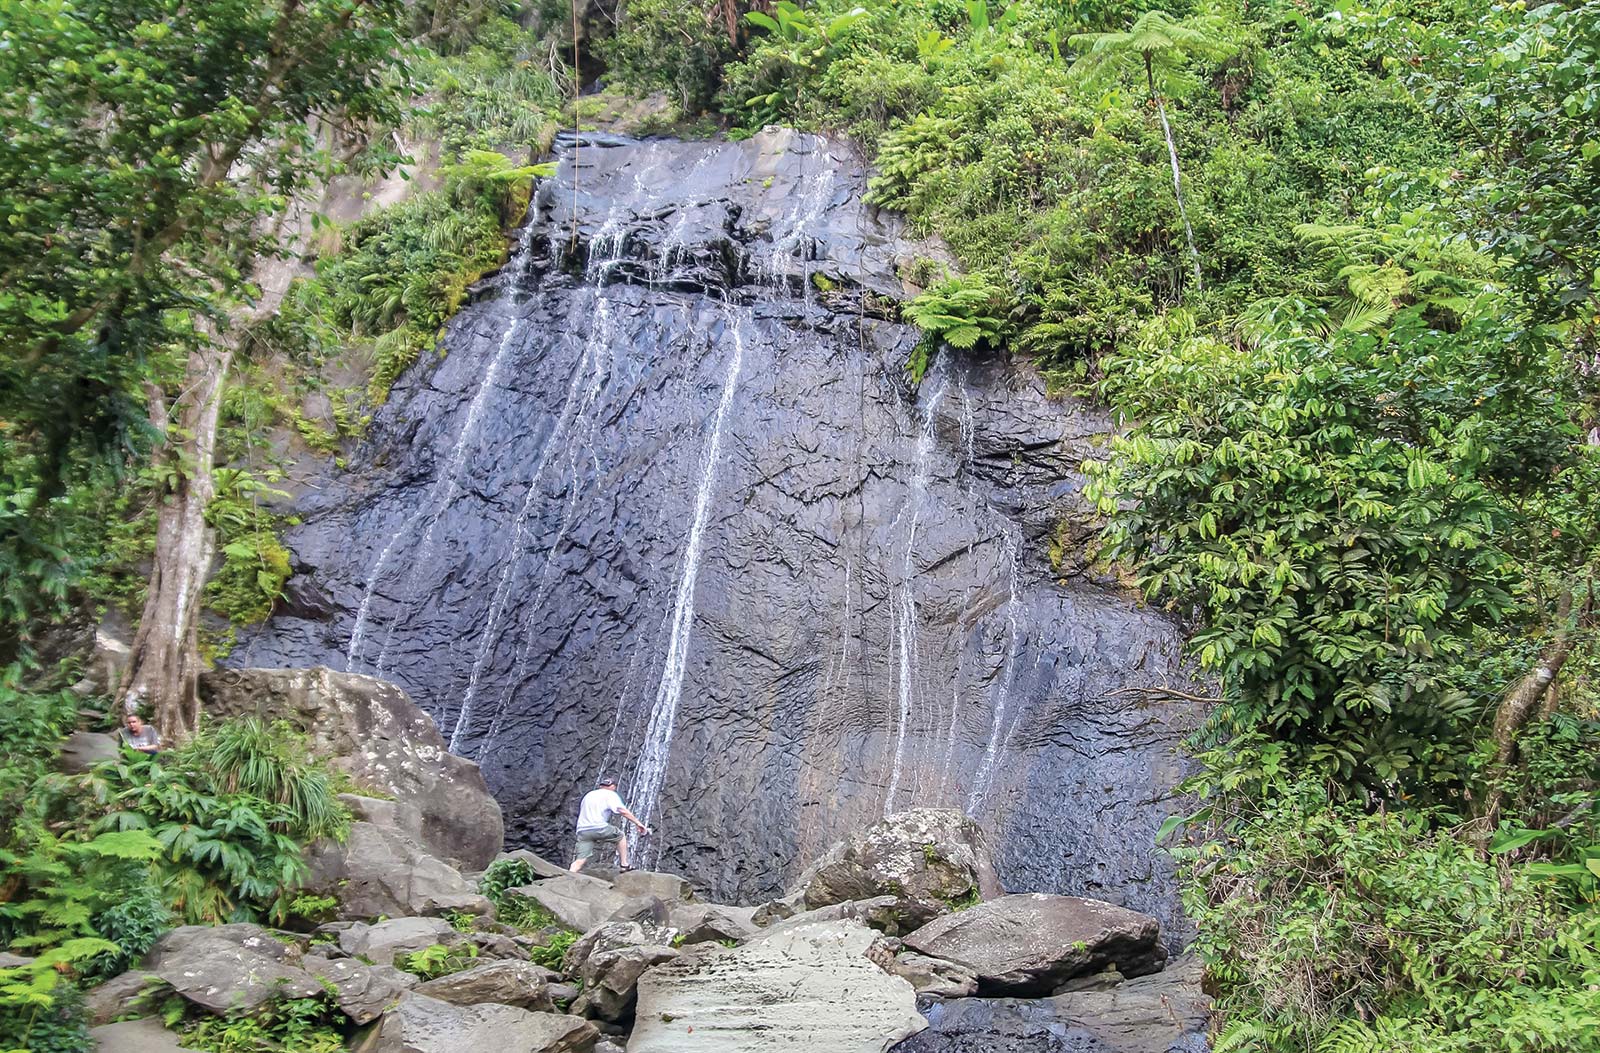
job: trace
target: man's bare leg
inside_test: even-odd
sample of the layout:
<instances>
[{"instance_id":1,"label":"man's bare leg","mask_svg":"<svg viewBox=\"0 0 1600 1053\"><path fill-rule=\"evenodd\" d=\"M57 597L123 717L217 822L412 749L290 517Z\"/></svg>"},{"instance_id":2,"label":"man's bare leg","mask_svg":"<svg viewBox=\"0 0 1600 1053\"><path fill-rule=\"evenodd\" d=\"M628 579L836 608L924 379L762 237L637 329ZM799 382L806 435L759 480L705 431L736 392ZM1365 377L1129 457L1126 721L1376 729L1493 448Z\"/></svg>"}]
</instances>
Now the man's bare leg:
<instances>
[{"instance_id":1,"label":"man's bare leg","mask_svg":"<svg viewBox=\"0 0 1600 1053\"><path fill-rule=\"evenodd\" d=\"M619 867L624 870L628 868L628 841L626 835L617 842L617 852Z\"/></svg>"},{"instance_id":2,"label":"man's bare leg","mask_svg":"<svg viewBox=\"0 0 1600 1053\"><path fill-rule=\"evenodd\" d=\"M581 857L574 860L570 867L571 872L576 873L582 870L588 859Z\"/></svg>"}]
</instances>

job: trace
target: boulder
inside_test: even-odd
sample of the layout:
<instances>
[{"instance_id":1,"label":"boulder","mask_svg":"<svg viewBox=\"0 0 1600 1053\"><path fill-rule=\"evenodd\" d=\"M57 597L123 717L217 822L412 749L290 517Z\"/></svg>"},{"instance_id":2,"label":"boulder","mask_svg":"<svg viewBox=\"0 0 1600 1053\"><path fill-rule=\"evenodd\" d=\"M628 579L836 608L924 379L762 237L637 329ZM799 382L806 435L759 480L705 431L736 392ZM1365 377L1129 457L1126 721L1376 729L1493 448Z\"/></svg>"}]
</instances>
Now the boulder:
<instances>
[{"instance_id":1,"label":"boulder","mask_svg":"<svg viewBox=\"0 0 1600 1053\"><path fill-rule=\"evenodd\" d=\"M898 955L884 967L889 971L908 980L918 994L946 998L958 998L976 995L979 986L976 975L968 968L959 964L911 952L905 952Z\"/></svg>"},{"instance_id":2,"label":"boulder","mask_svg":"<svg viewBox=\"0 0 1600 1053\"><path fill-rule=\"evenodd\" d=\"M582 980L582 1010L607 1020L620 1021L632 1015L636 998L636 984L649 967L678 958L679 952L661 942L651 942L653 934L636 922L610 922L588 933L568 949L563 964L566 973Z\"/></svg>"},{"instance_id":3,"label":"boulder","mask_svg":"<svg viewBox=\"0 0 1600 1053\"><path fill-rule=\"evenodd\" d=\"M767 1053L773 1051L815 1050L821 1053L881 1053L926 1025L916 1011L914 990L904 979L887 974L865 956L879 935L855 921L809 923L732 949L702 943L672 961L647 970L638 984L638 1003L628 1053Z\"/></svg>"},{"instance_id":4,"label":"boulder","mask_svg":"<svg viewBox=\"0 0 1600 1053\"><path fill-rule=\"evenodd\" d=\"M126 1015L152 1013L157 1009L154 1004L168 988L157 975L140 970L129 970L84 992L85 1013L92 1026L109 1024Z\"/></svg>"},{"instance_id":5,"label":"boulder","mask_svg":"<svg viewBox=\"0 0 1600 1053\"><path fill-rule=\"evenodd\" d=\"M439 915L455 911L487 916L494 909L455 869L425 851L404 833L369 822L354 822L343 845L328 839L317 843L307 853L308 871L302 883L308 890L335 897L339 902L339 915L346 919L368 919L383 916Z\"/></svg>"},{"instance_id":6,"label":"boulder","mask_svg":"<svg viewBox=\"0 0 1600 1053\"><path fill-rule=\"evenodd\" d=\"M356 923L338 930L338 946L348 955L375 964L392 965L397 955L421 950L436 944L452 947L464 946L468 939L446 922L435 918L408 917L389 919L372 924Z\"/></svg>"},{"instance_id":7,"label":"boulder","mask_svg":"<svg viewBox=\"0 0 1600 1053\"><path fill-rule=\"evenodd\" d=\"M108 733L76 731L67 736L62 742L59 756L56 763L59 770L68 774L81 774L88 771L96 765L108 761L114 760L120 756L120 749L116 736Z\"/></svg>"},{"instance_id":8,"label":"boulder","mask_svg":"<svg viewBox=\"0 0 1600 1053\"><path fill-rule=\"evenodd\" d=\"M795 927L821 921L853 920L882 931L893 933L898 928L900 920L903 916L900 912L900 899L891 895L856 901L847 901L801 912L782 920L773 922L763 931L770 933L786 931Z\"/></svg>"},{"instance_id":9,"label":"boulder","mask_svg":"<svg viewBox=\"0 0 1600 1053\"><path fill-rule=\"evenodd\" d=\"M512 937L501 933L486 931L474 931L466 934L470 942L479 948L488 958L528 960L528 951Z\"/></svg>"},{"instance_id":10,"label":"boulder","mask_svg":"<svg viewBox=\"0 0 1600 1053\"><path fill-rule=\"evenodd\" d=\"M307 955L303 964L307 972L324 980L341 1011L357 1025L369 1024L398 1001L405 991L417 985L418 977L388 965L365 965L353 959L330 959L316 955Z\"/></svg>"},{"instance_id":11,"label":"boulder","mask_svg":"<svg viewBox=\"0 0 1600 1053\"><path fill-rule=\"evenodd\" d=\"M103 624L96 629L92 648L83 678L72 686L72 690L81 697L100 696L109 696L114 694L131 660L131 649L128 643L119 637L116 627Z\"/></svg>"},{"instance_id":12,"label":"boulder","mask_svg":"<svg viewBox=\"0 0 1600 1053\"><path fill-rule=\"evenodd\" d=\"M494 1003L515 1006L537 1011L554 1012L556 1007L549 991L549 971L524 961L516 960L492 961L420 984L415 990L418 994L459 1005Z\"/></svg>"},{"instance_id":13,"label":"boulder","mask_svg":"<svg viewBox=\"0 0 1600 1053\"><path fill-rule=\"evenodd\" d=\"M29 965L34 961L33 957L18 955L7 952L0 952L0 969L22 968Z\"/></svg>"},{"instance_id":14,"label":"boulder","mask_svg":"<svg viewBox=\"0 0 1600 1053\"><path fill-rule=\"evenodd\" d=\"M753 909L752 920L757 927L765 927L794 916L804 911L806 906L803 894L799 892L792 892L782 897L766 901Z\"/></svg>"},{"instance_id":15,"label":"boulder","mask_svg":"<svg viewBox=\"0 0 1600 1053\"><path fill-rule=\"evenodd\" d=\"M370 787L417 809L421 820L417 840L426 852L443 860L458 860L468 869L483 869L503 848L503 817L476 764L451 754L432 719L398 687L375 678L318 667L307 669L219 669L201 675L200 690L208 713L216 717L255 714L271 719L286 719L309 733L315 750L360 785Z\"/></svg>"},{"instance_id":16,"label":"boulder","mask_svg":"<svg viewBox=\"0 0 1600 1053\"><path fill-rule=\"evenodd\" d=\"M371 1044L363 1046L363 1053L464 1053L481 1050L508 1053L590 1053L599 1034L590 1022L572 1016L538 1012L499 1004L457 1005L409 991L396 1008L385 1014Z\"/></svg>"},{"instance_id":17,"label":"boulder","mask_svg":"<svg viewBox=\"0 0 1600 1053\"><path fill-rule=\"evenodd\" d=\"M648 929L665 929L670 927L671 911L666 902L654 896L646 896L631 898L607 918L607 922L636 922Z\"/></svg>"},{"instance_id":18,"label":"boulder","mask_svg":"<svg viewBox=\"0 0 1600 1053\"><path fill-rule=\"evenodd\" d=\"M188 1001L214 1013L254 1011L271 1000L311 997L323 994L323 987L301 969L302 950L286 933L283 938L250 923L219 926L184 926L167 933L152 947L142 965Z\"/></svg>"},{"instance_id":19,"label":"boulder","mask_svg":"<svg viewBox=\"0 0 1600 1053\"><path fill-rule=\"evenodd\" d=\"M951 910L1002 894L990 852L976 820L952 810L918 809L889 815L869 828L839 842L803 872L795 888L809 908L893 894L897 900L895 929L906 933Z\"/></svg>"},{"instance_id":20,"label":"boulder","mask_svg":"<svg viewBox=\"0 0 1600 1053\"><path fill-rule=\"evenodd\" d=\"M628 898L615 890L609 883L587 875L570 873L559 877L537 882L531 885L509 890L509 894L531 899L550 912L563 925L575 932L586 932L605 921L627 904Z\"/></svg>"},{"instance_id":21,"label":"boulder","mask_svg":"<svg viewBox=\"0 0 1600 1053\"><path fill-rule=\"evenodd\" d=\"M1036 996L1048 995L1066 980L1114 966L1125 976L1136 976L1160 970L1166 955L1155 918L1096 900L1036 893L1009 895L939 919L903 937L910 950L963 965L977 975L980 994Z\"/></svg>"},{"instance_id":22,"label":"boulder","mask_svg":"<svg viewBox=\"0 0 1600 1053\"><path fill-rule=\"evenodd\" d=\"M89 1033L97 1053L192 1053L179 1045L179 1037L165 1028L158 1018L150 1017L142 1019L109 1024L91 1028Z\"/></svg>"},{"instance_id":23,"label":"boulder","mask_svg":"<svg viewBox=\"0 0 1600 1053\"><path fill-rule=\"evenodd\" d=\"M636 870L619 873L613 882L614 889L620 894L629 898L649 896L668 902L686 902L693 898L689 883L681 877L672 874Z\"/></svg>"},{"instance_id":24,"label":"boulder","mask_svg":"<svg viewBox=\"0 0 1600 1053\"><path fill-rule=\"evenodd\" d=\"M684 945L709 942L741 941L754 935L759 931L753 920L754 910L750 908L725 906L716 904L676 904L669 909L668 924L679 933L679 942Z\"/></svg>"},{"instance_id":25,"label":"boulder","mask_svg":"<svg viewBox=\"0 0 1600 1053\"><path fill-rule=\"evenodd\" d=\"M1123 982L1104 990L1082 991L1038 1000L967 998L928 1006L929 1028L897 1046L894 1053L1155 1053L1205 1053L1210 1001L1200 989L1201 969L1198 960L1185 957L1159 973Z\"/></svg>"},{"instance_id":26,"label":"boulder","mask_svg":"<svg viewBox=\"0 0 1600 1053\"><path fill-rule=\"evenodd\" d=\"M567 876L570 872L567 868L561 867L526 849L516 849L502 854L496 858L496 862L502 859L516 859L526 863L536 878L554 878Z\"/></svg>"}]
</instances>

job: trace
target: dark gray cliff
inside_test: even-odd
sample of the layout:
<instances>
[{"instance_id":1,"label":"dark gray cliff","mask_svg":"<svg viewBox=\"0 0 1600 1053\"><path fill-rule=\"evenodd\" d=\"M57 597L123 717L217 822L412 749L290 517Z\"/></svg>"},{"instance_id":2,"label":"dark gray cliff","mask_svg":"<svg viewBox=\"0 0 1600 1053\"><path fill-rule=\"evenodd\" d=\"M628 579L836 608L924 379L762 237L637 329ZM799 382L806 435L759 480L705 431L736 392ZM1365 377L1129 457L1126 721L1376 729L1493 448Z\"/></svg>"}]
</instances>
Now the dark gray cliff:
<instances>
[{"instance_id":1,"label":"dark gray cliff","mask_svg":"<svg viewBox=\"0 0 1600 1053\"><path fill-rule=\"evenodd\" d=\"M508 839L564 859L577 797L604 768L656 828L646 856L721 896L751 900L778 890L829 843L887 811L922 805L965 807L992 831L1008 887L1103 896L1170 918L1171 890L1152 840L1179 771L1174 749L1194 716L1180 709L1138 706L1117 688L1178 682L1179 636L1167 622L1089 580L1053 581L1044 551L1082 482L1077 467L1108 422L1085 404L1051 399L1024 365L987 357L940 359L914 390L903 367L917 333L896 321L897 266L932 252L860 202L867 174L849 149L811 136L772 131L742 143L593 142L560 145L561 173L540 187L517 259L448 329L443 360L430 357L399 382L354 464L300 501L292 601L233 657L238 664L329 664L394 680L434 715L456 751L477 759L506 812Z\"/></svg>"}]
</instances>

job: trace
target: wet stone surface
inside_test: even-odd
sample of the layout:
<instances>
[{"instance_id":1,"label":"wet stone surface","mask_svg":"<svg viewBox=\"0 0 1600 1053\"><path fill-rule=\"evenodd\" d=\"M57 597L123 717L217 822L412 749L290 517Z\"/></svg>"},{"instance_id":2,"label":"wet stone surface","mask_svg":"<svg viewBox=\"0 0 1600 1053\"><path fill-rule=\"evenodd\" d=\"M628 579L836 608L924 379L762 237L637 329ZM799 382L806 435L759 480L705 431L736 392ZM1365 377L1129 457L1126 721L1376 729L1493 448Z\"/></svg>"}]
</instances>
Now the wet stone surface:
<instances>
[{"instance_id":1,"label":"wet stone surface","mask_svg":"<svg viewBox=\"0 0 1600 1053\"><path fill-rule=\"evenodd\" d=\"M990 832L1006 887L1108 897L1158 916L1175 939L1171 882L1151 843L1179 774L1173 748L1194 720L1187 710L1135 705L1119 688L1181 682L1178 632L1123 593L1081 576L1058 583L1045 557L1059 521L1079 507L1080 463L1109 424L1096 408L1050 397L1027 366L995 356L943 356L914 389L902 367L918 335L897 321L901 266L939 251L905 237L894 219L861 204L867 172L849 149L812 136L772 131L739 143L562 142L560 174L540 186L519 254L448 327L444 358L428 355L400 381L350 465L305 490L291 536L297 601L233 652L236 665L330 665L395 680L435 717L454 751L477 760L505 811L507 840L566 862L576 799L601 769L620 774L624 796L658 831L640 847L648 866L682 873L713 898L755 903L779 891L832 842L888 812L923 806L968 809Z\"/></svg>"}]
</instances>

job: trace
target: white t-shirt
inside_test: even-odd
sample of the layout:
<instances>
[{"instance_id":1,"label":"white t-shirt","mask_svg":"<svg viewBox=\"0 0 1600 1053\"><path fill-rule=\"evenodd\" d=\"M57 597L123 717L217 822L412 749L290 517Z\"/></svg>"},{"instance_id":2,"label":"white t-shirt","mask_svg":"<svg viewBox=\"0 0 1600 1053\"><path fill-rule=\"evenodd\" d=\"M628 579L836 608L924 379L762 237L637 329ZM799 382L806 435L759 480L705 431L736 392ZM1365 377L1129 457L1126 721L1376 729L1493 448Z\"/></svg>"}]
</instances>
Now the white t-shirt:
<instances>
[{"instance_id":1,"label":"white t-shirt","mask_svg":"<svg viewBox=\"0 0 1600 1053\"><path fill-rule=\"evenodd\" d=\"M587 793L582 800L576 826L578 831L599 829L609 825L610 814L625 808L624 802L614 790L605 788L598 788Z\"/></svg>"}]
</instances>

